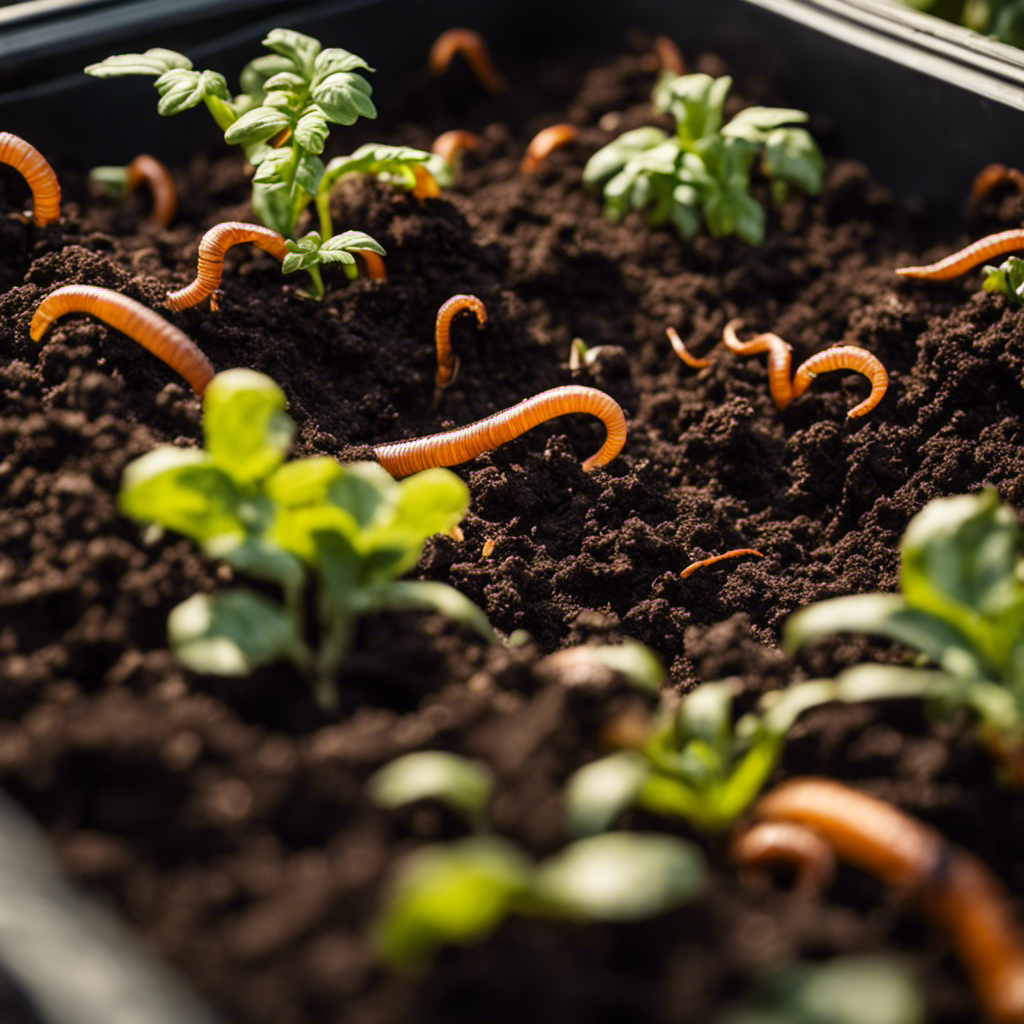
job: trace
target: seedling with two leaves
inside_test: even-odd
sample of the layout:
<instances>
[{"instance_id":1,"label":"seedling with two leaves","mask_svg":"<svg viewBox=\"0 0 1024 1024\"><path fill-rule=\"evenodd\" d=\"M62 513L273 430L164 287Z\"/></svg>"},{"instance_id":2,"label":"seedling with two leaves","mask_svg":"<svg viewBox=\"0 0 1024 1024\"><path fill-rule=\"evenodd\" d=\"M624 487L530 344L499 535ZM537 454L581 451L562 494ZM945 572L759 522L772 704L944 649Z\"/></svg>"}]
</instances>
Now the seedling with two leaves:
<instances>
[{"instance_id":1,"label":"seedling with two leaves","mask_svg":"<svg viewBox=\"0 0 1024 1024\"><path fill-rule=\"evenodd\" d=\"M983 289L1002 295L1015 305L1024 305L1024 260L1016 256L1010 256L998 266L987 265L982 268L985 275L983 282Z\"/></svg>"},{"instance_id":2,"label":"seedling with two leaves","mask_svg":"<svg viewBox=\"0 0 1024 1024\"><path fill-rule=\"evenodd\" d=\"M806 113L788 108L748 107L723 126L723 108L732 80L728 77L715 79L705 74L674 75L668 71L661 77L652 97L656 108L673 116L677 122L674 136L652 125L627 132L592 156L584 170L584 182L603 191L606 216L617 221L630 211L642 212L650 226L669 225L684 239L692 238L704 223L715 238L736 235L753 246L764 241L766 213L750 192L752 170L759 155L775 201L782 201L794 188L813 196L821 190L825 160L808 131L792 124L808 120Z\"/></svg>"},{"instance_id":3,"label":"seedling with two leaves","mask_svg":"<svg viewBox=\"0 0 1024 1024\"><path fill-rule=\"evenodd\" d=\"M702 855L693 845L672 836L619 832L579 840L537 864L531 861L510 842L488 832L486 810L494 783L484 766L442 751L427 751L406 755L385 766L370 781L371 796L384 807L394 807L428 798L443 801L468 819L474 834L454 842L423 847L408 859L395 881L377 925L376 942L382 957L398 969L415 970L427 967L442 944L468 944L485 939L509 913L584 921L634 921L658 914L690 898L706 874Z\"/></svg>"},{"instance_id":4,"label":"seedling with two leaves","mask_svg":"<svg viewBox=\"0 0 1024 1024\"><path fill-rule=\"evenodd\" d=\"M338 666L352 645L357 618L380 610L435 610L464 623L492 642L497 639L482 612L459 592L443 583L397 579L415 565L426 538L457 523L468 507L468 489L458 477L444 469L431 469L397 482L376 463L340 463L326 456L284 461L294 433L282 390L266 376L243 368L218 373L206 389L203 400L205 449L162 446L127 465L118 500L121 511L132 518L186 535L242 573L280 587L281 601L246 586L190 598L172 610L168 624L170 641L179 658L195 671L238 676L280 659L290 660L314 682L318 699L326 706L336 705Z\"/></svg>"}]
</instances>

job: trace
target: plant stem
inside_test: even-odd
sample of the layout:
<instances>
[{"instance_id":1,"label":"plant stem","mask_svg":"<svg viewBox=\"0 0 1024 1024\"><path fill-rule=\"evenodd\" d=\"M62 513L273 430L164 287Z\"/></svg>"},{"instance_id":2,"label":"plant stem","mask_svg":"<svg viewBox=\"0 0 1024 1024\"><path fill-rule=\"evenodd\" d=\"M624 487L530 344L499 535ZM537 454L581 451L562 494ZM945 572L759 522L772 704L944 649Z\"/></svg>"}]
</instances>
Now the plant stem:
<instances>
[{"instance_id":1,"label":"plant stem","mask_svg":"<svg viewBox=\"0 0 1024 1024\"><path fill-rule=\"evenodd\" d=\"M318 264L315 264L306 269L312 281L312 287L309 291L309 294L318 299L322 298L325 292L325 288L322 279Z\"/></svg>"},{"instance_id":2,"label":"plant stem","mask_svg":"<svg viewBox=\"0 0 1024 1024\"><path fill-rule=\"evenodd\" d=\"M212 116L222 131L226 131L236 120L238 116L231 104L215 96L205 95L204 100Z\"/></svg>"},{"instance_id":3,"label":"plant stem","mask_svg":"<svg viewBox=\"0 0 1024 1024\"><path fill-rule=\"evenodd\" d=\"M320 231L322 243L328 241L333 235L333 226L331 221L329 205L330 189L321 187L317 193L315 203L320 223Z\"/></svg>"},{"instance_id":4,"label":"plant stem","mask_svg":"<svg viewBox=\"0 0 1024 1024\"><path fill-rule=\"evenodd\" d=\"M334 709L338 706L337 674L342 660L353 642L354 624L352 617L339 611L324 600L321 611L325 629L316 661L316 676L314 682L316 700L325 708Z\"/></svg>"}]
</instances>

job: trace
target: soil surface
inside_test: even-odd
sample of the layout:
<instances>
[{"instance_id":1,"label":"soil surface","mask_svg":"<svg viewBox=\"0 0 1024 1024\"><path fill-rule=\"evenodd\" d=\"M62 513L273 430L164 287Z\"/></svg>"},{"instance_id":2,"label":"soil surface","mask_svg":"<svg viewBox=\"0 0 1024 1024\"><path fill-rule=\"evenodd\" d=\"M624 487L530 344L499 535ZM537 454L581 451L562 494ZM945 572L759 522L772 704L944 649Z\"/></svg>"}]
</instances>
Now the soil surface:
<instances>
[{"instance_id":1,"label":"soil surface","mask_svg":"<svg viewBox=\"0 0 1024 1024\"><path fill-rule=\"evenodd\" d=\"M281 383L299 428L296 453L367 457L369 445L469 423L553 386L575 382L607 390L626 410L630 434L620 457L589 474L579 464L602 443L602 426L587 416L564 417L458 469L473 494L460 539L434 537L413 576L450 583L478 604L503 637L526 630L522 643L491 647L435 615L368 616L341 675L342 708L328 714L287 666L235 681L185 672L166 650L166 615L190 594L230 583L233 573L175 535L152 541L114 507L123 467L158 443L199 443L200 405L184 382L134 343L90 317L65 317L36 345L27 328L41 297L64 283L102 284L159 309L167 291L192 280L199 237L218 221L252 218L242 157L217 148L174 172L183 198L169 230L148 226L143 194L120 206L91 194L69 168L61 223L38 230L19 217L28 193L15 174L0 175L0 780L49 831L66 871L108 902L232 1024L393 1024L494 1021L707 1022L760 977L793 960L864 951L903 958L925 990L930 1022L975 1022L980 1012L949 942L905 896L850 868L818 899L774 881L738 881L718 840L674 820L632 813L623 824L689 835L707 851L711 876L691 904L643 923L617 926L511 919L477 947L446 950L424 979L384 971L368 942L377 908L400 859L426 842L463 835L459 819L434 804L386 813L368 802L363 783L383 763L408 750L442 748L480 759L496 774L493 827L539 857L565 844L560 789L569 772L599 755L601 725L644 699L617 678L569 678L545 659L567 645L634 637L659 652L674 688L735 675L752 694L865 659L900 657L881 643L837 638L791 661L778 649L779 626L792 611L822 597L895 588L901 531L927 500L994 484L1016 509L1024 508L1024 315L979 287L979 272L943 285L901 281L892 268L935 259L987 231L1020 224L1024 203L996 194L970 226L915 223L860 164L830 157L824 194L772 208L762 248L702 236L687 244L632 217L613 225L580 182L585 158L625 129L657 120L647 102L656 72L642 51L607 59L508 71L513 93L489 99L461 67L441 82L420 81L383 121L335 132L327 157L372 139L425 147L443 130L468 127L484 139L441 198L420 202L377 181L344 180L332 198L336 226L367 231L385 246L388 281L349 280L329 268L325 301L314 301L263 252L241 245L228 254L219 312L203 306L167 316L204 348L215 367L252 366ZM1001 786L967 722L936 724L914 702L817 710L799 722L777 775L827 774L894 801L981 857L1015 892L1024 891L1024 798ZM826 374L780 415L769 396L764 358L736 359L717 343L729 318L790 341L796 362L838 341L876 353L891 376L882 404L860 420L845 414L868 390L859 374ZM460 317L452 333L462 372L433 413L434 315L457 292L479 295L489 314L483 329ZM528 138L558 120L579 125L579 138L532 175L518 169ZM595 365L572 373L566 363L572 338L609 348ZM679 575L690 562L742 546L764 554ZM671 352L666 326L713 364L694 372ZM785 102L756 83L739 81L744 102ZM697 68L725 70L709 56Z\"/></svg>"}]
</instances>

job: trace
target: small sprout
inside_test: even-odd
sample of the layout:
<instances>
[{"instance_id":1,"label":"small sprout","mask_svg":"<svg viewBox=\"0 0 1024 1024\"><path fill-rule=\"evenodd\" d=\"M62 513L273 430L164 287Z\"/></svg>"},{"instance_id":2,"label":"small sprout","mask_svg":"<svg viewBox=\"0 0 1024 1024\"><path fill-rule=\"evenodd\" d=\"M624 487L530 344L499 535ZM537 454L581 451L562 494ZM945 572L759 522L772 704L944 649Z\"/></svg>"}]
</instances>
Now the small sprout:
<instances>
[{"instance_id":1,"label":"small sprout","mask_svg":"<svg viewBox=\"0 0 1024 1024\"><path fill-rule=\"evenodd\" d=\"M917 893L925 909L946 931L972 979L976 991L991 1020L1000 1024L1016 1024L1024 1018L1024 942L1014 923L1006 891L976 856L945 841L938 833L889 804L828 779L795 778L782 783L759 800L752 813L757 820L786 822L818 832L842 859L879 876L888 885Z\"/></svg>"},{"instance_id":2,"label":"small sprout","mask_svg":"<svg viewBox=\"0 0 1024 1024\"><path fill-rule=\"evenodd\" d=\"M901 540L900 594L864 594L831 599L813 604L789 616L782 637L789 652L813 640L836 633L864 633L889 638L919 651L938 668L866 664L841 672L835 683L873 693L875 698L923 696L942 709L969 708L979 718L979 730L1013 783L1024 783L1024 690L1021 667L1024 663L1024 535L1012 510L1002 503L995 488L987 488L979 494L932 500L910 522Z\"/></svg>"},{"instance_id":3,"label":"small sprout","mask_svg":"<svg viewBox=\"0 0 1024 1024\"><path fill-rule=\"evenodd\" d=\"M711 365L712 361L710 358L696 357L689 353L674 327L666 327L666 332L673 350L684 363L688 366L695 369L700 369Z\"/></svg>"},{"instance_id":4,"label":"small sprout","mask_svg":"<svg viewBox=\"0 0 1024 1024\"><path fill-rule=\"evenodd\" d=\"M455 381L460 365L459 357L453 351L450 340L450 330L452 321L462 310L471 311L475 316L479 327L483 327L487 321L487 314L483 302L475 296L466 294L458 294L448 299L439 309L435 324L435 339L437 358L437 369L435 377L435 389L432 408L436 411L440 406L444 391Z\"/></svg>"},{"instance_id":5,"label":"small sprout","mask_svg":"<svg viewBox=\"0 0 1024 1024\"><path fill-rule=\"evenodd\" d=\"M463 152L476 150L482 141L479 135L463 130L450 130L439 135L434 141L430 151L441 158L452 168L457 170L461 162L461 157Z\"/></svg>"},{"instance_id":6,"label":"small sprout","mask_svg":"<svg viewBox=\"0 0 1024 1024\"><path fill-rule=\"evenodd\" d=\"M397 579L415 565L427 538L459 521L469 503L465 483L444 470L433 470L397 483L375 463L342 464L325 457L285 461L294 431L281 389L270 379L251 370L235 369L216 375L205 390L203 402L205 449L160 447L127 465L118 500L120 510L131 518L179 532L201 544L208 555L225 559L236 571L280 587L283 601L241 587L192 598L171 613L170 640L182 662L197 671L241 675L277 660L288 659L313 680L318 698L326 707L337 704L337 670L353 641L357 618L375 611L431 610L464 623L493 643L496 637L479 609L453 588L440 583ZM306 622L307 607L317 609L317 622L311 629Z\"/></svg>"},{"instance_id":7,"label":"small sprout","mask_svg":"<svg viewBox=\"0 0 1024 1024\"><path fill-rule=\"evenodd\" d=\"M123 198L130 194L141 184L145 183L150 191L153 203L149 221L162 227L167 227L173 219L177 206L177 189L168 169L161 161L147 154L139 154L127 167L103 166L94 168L90 173L90 179L115 198Z\"/></svg>"},{"instance_id":8,"label":"small sprout","mask_svg":"<svg viewBox=\"0 0 1024 1024\"><path fill-rule=\"evenodd\" d=\"M347 267L355 267L355 252L375 254L382 257L386 252L372 237L360 231L348 231L322 242L319 232L311 231L297 241L289 240L284 242L286 253L282 262L282 273L287 274L302 270L308 271L314 279L314 297L321 297L325 291L319 273L320 264L339 263Z\"/></svg>"},{"instance_id":9,"label":"small sprout","mask_svg":"<svg viewBox=\"0 0 1024 1024\"><path fill-rule=\"evenodd\" d=\"M0 163L9 165L19 172L27 181L33 197L33 222L40 227L59 221L61 196L60 187L52 167L34 147L17 136L7 132L0 132Z\"/></svg>"},{"instance_id":10,"label":"small sprout","mask_svg":"<svg viewBox=\"0 0 1024 1024\"><path fill-rule=\"evenodd\" d=\"M679 48L671 38L665 35L658 35L653 42L653 49L661 68L675 76L683 76L686 72L686 65Z\"/></svg>"},{"instance_id":11,"label":"small sprout","mask_svg":"<svg viewBox=\"0 0 1024 1024\"><path fill-rule=\"evenodd\" d=\"M835 345L808 358L797 370L793 377L792 392L794 399L800 397L818 374L841 369L851 369L867 377L871 384L871 393L867 398L850 409L846 415L850 418L860 417L875 408L884 396L888 385L888 376L885 369L876 357L864 349L857 346L845 345Z\"/></svg>"},{"instance_id":12,"label":"small sprout","mask_svg":"<svg viewBox=\"0 0 1024 1024\"><path fill-rule=\"evenodd\" d=\"M483 37L477 32L463 28L455 28L446 31L437 38L431 48L428 60L428 65L432 76L439 77L445 73L457 53L461 54L484 89L492 94L502 91L506 85L496 70Z\"/></svg>"},{"instance_id":13,"label":"small sprout","mask_svg":"<svg viewBox=\"0 0 1024 1024\"><path fill-rule=\"evenodd\" d=\"M1024 305L1024 260L1016 256L1010 256L997 267L989 265L984 266L985 278L983 282L983 289L1002 295L1015 305Z\"/></svg>"},{"instance_id":14,"label":"small sprout","mask_svg":"<svg viewBox=\"0 0 1024 1024\"><path fill-rule=\"evenodd\" d=\"M37 308L30 325L30 335L33 341L40 341L54 320L66 314L80 312L92 315L125 334L150 351L183 377L200 397L214 377L213 367L199 348L185 334L147 307L119 293L95 286L70 285L58 289L46 296Z\"/></svg>"},{"instance_id":15,"label":"small sprout","mask_svg":"<svg viewBox=\"0 0 1024 1024\"><path fill-rule=\"evenodd\" d=\"M894 272L901 276L925 280L947 280L958 276L996 256L1015 250L1024 248L1024 229L1010 229L983 238L933 264L898 268Z\"/></svg>"},{"instance_id":16,"label":"small sprout","mask_svg":"<svg viewBox=\"0 0 1024 1024\"><path fill-rule=\"evenodd\" d=\"M574 385L567 385L547 390L516 405L470 425L418 439L390 442L375 446L374 453L381 465L392 475L399 477L431 467L459 465L520 436L537 425L555 417L575 413L588 413L601 419L607 430L605 441L599 450L583 462L584 471L607 464L622 450L627 434L625 416L616 402L606 394L596 389Z\"/></svg>"},{"instance_id":17,"label":"small sprout","mask_svg":"<svg viewBox=\"0 0 1024 1024\"><path fill-rule=\"evenodd\" d=\"M671 136L657 127L643 127L625 133L590 157L582 175L585 183L603 192L606 216L616 221L632 210L643 214L651 226L670 225L683 239L690 239L704 223L715 238L734 235L755 246L764 241L766 217L763 207L750 195L750 179L758 155L776 201L784 200L792 188L814 196L821 190L825 161L808 131L791 124L808 120L805 113L792 109L747 107L722 127L722 112L732 79L695 74L677 76L666 70L653 93L654 106L676 118L676 133Z\"/></svg>"},{"instance_id":18,"label":"small sprout","mask_svg":"<svg viewBox=\"0 0 1024 1024\"><path fill-rule=\"evenodd\" d=\"M970 189L968 205L971 210L976 209L988 196L991 192L1005 183L1010 183L1019 194L1024 194L1024 172L999 163L994 163L985 167L977 174Z\"/></svg>"},{"instance_id":19,"label":"small sprout","mask_svg":"<svg viewBox=\"0 0 1024 1024\"><path fill-rule=\"evenodd\" d=\"M573 125L566 123L560 123L541 130L529 143L521 164L522 173L535 173L539 171L552 151L570 144L578 137L578 129Z\"/></svg>"},{"instance_id":20,"label":"small sprout","mask_svg":"<svg viewBox=\"0 0 1024 1024\"><path fill-rule=\"evenodd\" d=\"M680 572L680 578L687 578L699 569L716 563L723 560L744 556L753 556L759 558L764 558L763 554L753 549L743 548L739 549L734 549L724 553L693 562Z\"/></svg>"},{"instance_id":21,"label":"small sprout","mask_svg":"<svg viewBox=\"0 0 1024 1024\"><path fill-rule=\"evenodd\" d=\"M570 348L568 364L570 370L574 372L578 371L587 361L587 356L589 348L581 338L574 338L570 344Z\"/></svg>"},{"instance_id":22,"label":"small sprout","mask_svg":"<svg viewBox=\"0 0 1024 1024\"><path fill-rule=\"evenodd\" d=\"M393 808L421 800L430 799L439 800L466 817L470 825L477 826L481 824L493 786L489 772L477 763L443 751L422 751L405 755L390 762L370 778L368 785L370 798L381 807Z\"/></svg>"}]
</instances>

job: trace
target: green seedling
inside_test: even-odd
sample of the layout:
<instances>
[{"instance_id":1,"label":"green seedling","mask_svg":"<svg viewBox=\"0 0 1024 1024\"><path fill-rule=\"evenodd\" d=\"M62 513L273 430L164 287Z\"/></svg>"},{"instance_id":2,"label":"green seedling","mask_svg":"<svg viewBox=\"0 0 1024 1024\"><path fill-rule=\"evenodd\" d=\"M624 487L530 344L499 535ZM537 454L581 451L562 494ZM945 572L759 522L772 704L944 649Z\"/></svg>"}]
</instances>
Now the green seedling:
<instances>
[{"instance_id":1,"label":"green seedling","mask_svg":"<svg viewBox=\"0 0 1024 1024\"><path fill-rule=\"evenodd\" d=\"M252 60L241 73L241 94L232 97L224 77L217 72L193 70L191 59L174 51L157 48L142 53L111 56L84 69L90 74L104 79L129 75L151 75L159 95L158 113L170 116L204 102L229 144L240 144L255 171L252 203L254 211L263 223L287 237L293 235L299 216L317 193L326 167L321 159L331 124L350 125L361 117L376 118L370 84L358 71L373 71L363 59L340 48L323 48L316 39L288 29L272 29L262 43L273 53ZM328 216L320 224L323 240L330 239L334 233Z\"/></svg>"},{"instance_id":2,"label":"green seedling","mask_svg":"<svg viewBox=\"0 0 1024 1024\"><path fill-rule=\"evenodd\" d=\"M281 600L247 587L194 595L172 611L168 623L170 641L179 658L194 671L236 676L281 659L290 660L314 682L318 699L327 707L337 704L337 676L341 661L352 645L357 618L374 611L422 609L440 612L471 627L492 643L496 638L481 611L456 590L442 583L398 579L416 564L426 538L457 523L469 505L466 484L447 470L431 469L397 482L376 463L340 463L324 456L285 462L295 427L285 412L285 395L271 379L253 371L235 368L214 376L203 397L204 449L161 446L126 466L118 501L120 510L133 519L178 532L198 542L209 555L226 560L236 571L280 587Z\"/></svg>"},{"instance_id":3,"label":"green seedling","mask_svg":"<svg viewBox=\"0 0 1024 1024\"><path fill-rule=\"evenodd\" d=\"M874 957L846 956L821 964L799 963L788 967L763 982L756 993L741 1006L726 1012L715 1024L867 1024L922 1024L925 1018L924 999L906 968L889 960Z\"/></svg>"},{"instance_id":4,"label":"green seedling","mask_svg":"<svg viewBox=\"0 0 1024 1024\"><path fill-rule=\"evenodd\" d=\"M385 255L385 250L370 236L358 231L348 231L324 241L319 232L311 231L296 241L289 239L284 242L288 253L282 262L282 273L287 274L303 270L309 273L313 281L311 293L319 299L324 293L324 286L319 271L320 264L340 263L347 276L353 279L358 276L354 252L371 251L381 256Z\"/></svg>"},{"instance_id":5,"label":"green seedling","mask_svg":"<svg viewBox=\"0 0 1024 1024\"><path fill-rule=\"evenodd\" d=\"M620 832L579 840L539 863L532 862L507 841L487 832L486 807L492 787L490 776L480 765L443 752L422 752L407 755L384 767L370 780L370 793L384 806L392 807L427 797L444 801L469 819L477 833L454 843L424 847L409 858L394 883L376 928L376 943L383 958L396 968L415 971L427 967L442 944L469 944L484 939L510 913L584 921L634 921L658 914L690 898L705 876L703 856L693 845L670 836Z\"/></svg>"},{"instance_id":6,"label":"green seedling","mask_svg":"<svg viewBox=\"0 0 1024 1024\"><path fill-rule=\"evenodd\" d=\"M983 289L1002 295L1015 305L1024 305L1024 259L1014 256L1010 256L998 266L986 265L983 269L985 276L983 283Z\"/></svg>"},{"instance_id":7,"label":"green seedling","mask_svg":"<svg viewBox=\"0 0 1024 1024\"><path fill-rule=\"evenodd\" d=\"M794 188L813 196L821 190L825 160L808 132L791 124L808 120L804 112L785 108L748 107L722 127L723 106L732 81L729 77L715 79L705 74L674 75L666 71L652 94L655 107L673 116L678 124L673 136L654 126L628 131L593 155L583 171L584 182L603 191L606 216L617 221L630 211L642 212L650 226L671 225L682 238L691 239L704 223L715 238L735 235L753 246L765 240L766 211L750 193L751 174L759 155L775 201L782 201Z\"/></svg>"},{"instance_id":8,"label":"green seedling","mask_svg":"<svg viewBox=\"0 0 1024 1024\"><path fill-rule=\"evenodd\" d=\"M930 501L909 523L901 542L900 593L855 595L819 602L791 615L784 628L784 644L791 651L814 639L841 632L866 633L894 640L921 653L918 666L860 665L836 677L874 683L879 695L928 697L941 712L964 706L977 716L981 734L1001 761L1011 782L1024 783L1024 534L1012 510L1002 503L995 489L988 488L977 494Z\"/></svg>"}]
</instances>

